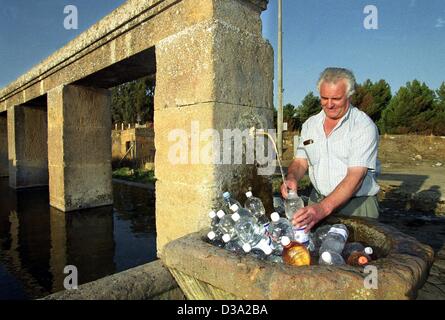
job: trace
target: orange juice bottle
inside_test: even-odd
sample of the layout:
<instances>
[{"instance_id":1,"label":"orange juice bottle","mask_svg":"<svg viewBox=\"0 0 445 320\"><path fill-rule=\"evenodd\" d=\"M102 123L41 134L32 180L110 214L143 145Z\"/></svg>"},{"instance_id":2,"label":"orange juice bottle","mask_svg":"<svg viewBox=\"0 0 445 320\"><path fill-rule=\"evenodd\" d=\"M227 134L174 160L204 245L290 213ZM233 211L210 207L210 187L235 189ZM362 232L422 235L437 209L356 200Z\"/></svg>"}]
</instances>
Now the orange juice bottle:
<instances>
[{"instance_id":1,"label":"orange juice bottle","mask_svg":"<svg viewBox=\"0 0 445 320\"><path fill-rule=\"evenodd\" d=\"M281 244L283 245L283 250L282 254L283 262L286 264L296 266L301 266L310 265L311 261L310 254L306 246L296 241L291 241L288 236L283 236L281 240Z\"/></svg>"}]
</instances>

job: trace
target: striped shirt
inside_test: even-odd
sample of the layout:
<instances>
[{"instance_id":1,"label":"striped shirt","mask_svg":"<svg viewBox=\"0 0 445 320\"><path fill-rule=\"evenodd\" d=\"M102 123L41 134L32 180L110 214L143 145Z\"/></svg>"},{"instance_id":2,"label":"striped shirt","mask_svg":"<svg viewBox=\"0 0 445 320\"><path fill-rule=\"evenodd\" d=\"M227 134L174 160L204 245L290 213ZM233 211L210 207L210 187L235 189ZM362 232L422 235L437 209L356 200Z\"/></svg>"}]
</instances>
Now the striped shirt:
<instances>
[{"instance_id":1,"label":"striped shirt","mask_svg":"<svg viewBox=\"0 0 445 320\"><path fill-rule=\"evenodd\" d=\"M299 144L296 153L296 158L303 158L308 160L309 172L309 176L313 186L319 194L326 196L330 194L345 177L349 167L367 167L368 171L360 188L354 196L372 196L377 194L379 187L376 180L377 156L379 137L377 128L373 121L363 112L356 108L350 105L349 109L337 124L328 137L326 137L323 127L325 115L323 110L319 113L311 117L303 124Z\"/></svg>"}]
</instances>

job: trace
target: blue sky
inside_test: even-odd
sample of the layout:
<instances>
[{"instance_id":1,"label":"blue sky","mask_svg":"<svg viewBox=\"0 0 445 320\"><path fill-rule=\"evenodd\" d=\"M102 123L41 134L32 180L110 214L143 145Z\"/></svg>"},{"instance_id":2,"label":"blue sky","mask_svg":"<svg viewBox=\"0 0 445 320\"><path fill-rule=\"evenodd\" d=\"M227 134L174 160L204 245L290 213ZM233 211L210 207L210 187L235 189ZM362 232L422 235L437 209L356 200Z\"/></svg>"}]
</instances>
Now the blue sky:
<instances>
[{"instance_id":1,"label":"blue sky","mask_svg":"<svg viewBox=\"0 0 445 320\"><path fill-rule=\"evenodd\" d=\"M298 105L308 92L316 90L315 83L320 72L327 66L341 66L349 68L355 72L358 83L368 78L375 81L383 78L389 82L393 91L397 91L399 87L416 78L427 83L432 88L436 90L445 79L445 1L441 0L335 0L283 0L283 22L284 102ZM0 0L0 87L4 87L120 5L125 0ZM277 38L277 0L270 0L268 10L262 14L264 37L270 40L276 52ZM66 30L63 25L65 15L62 10L69 4L76 5L79 13L79 30ZM362 24L367 15L362 10L369 4L375 5L378 10L378 30L366 30Z\"/></svg>"}]
</instances>

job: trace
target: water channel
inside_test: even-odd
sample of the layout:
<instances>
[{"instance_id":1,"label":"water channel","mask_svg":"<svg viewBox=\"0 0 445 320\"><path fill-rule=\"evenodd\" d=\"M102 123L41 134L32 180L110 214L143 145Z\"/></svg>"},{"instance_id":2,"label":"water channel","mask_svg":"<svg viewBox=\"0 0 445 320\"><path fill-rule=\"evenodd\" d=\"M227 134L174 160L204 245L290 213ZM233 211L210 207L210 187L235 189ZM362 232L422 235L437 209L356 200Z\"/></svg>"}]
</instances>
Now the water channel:
<instances>
[{"instance_id":1,"label":"water channel","mask_svg":"<svg viewBox=\"0 0 445 320\"><path fill-rule=\"evenodd\" d=\"M79 285L152 261L156 259L155 200L154 191L118 183L113 183L114 206L112 206L67 213L62 212L49 206L48 188L42 188L17 191L8 187L8 178L0 178L0 299L35 299L64 289L63 282L67 274L62 273L66 265L73 265L77 267Z\"/></svg>"}]
</instances>

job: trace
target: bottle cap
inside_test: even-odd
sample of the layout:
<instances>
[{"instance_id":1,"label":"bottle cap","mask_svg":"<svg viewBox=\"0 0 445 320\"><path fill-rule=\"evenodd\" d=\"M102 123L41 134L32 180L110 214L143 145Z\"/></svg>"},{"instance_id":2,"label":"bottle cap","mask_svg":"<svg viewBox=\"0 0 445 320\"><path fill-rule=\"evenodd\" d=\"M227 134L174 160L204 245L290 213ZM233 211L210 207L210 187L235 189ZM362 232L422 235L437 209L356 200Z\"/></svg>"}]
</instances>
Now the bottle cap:
<instances>
[{"instance_id":1,"label":"bottle cap","mask_svg":"<svg viewBox=\"0 0 445 320\"><path fill-rule=\"evenodd\" d=\"M240 215L236 212L234 213L233 213L231 217L232 217L232 221L233 219L236 223L240 218Z\"/></svg>"},{"instance_id":2,"label":"bottle cap","mask_svg":"<svg viewBox=\"0 0 445 320\"><path fill-rule=\"evenodd\" d=\"M218 218L220 218L220 219L225 216L225 212L223 210L219 210L217 213Z\"/></svg>"},{"instance_id":3,"label":"bottle cap","mask_svg":"<svg viewBox=\"0 0 445 320\"><path fill-rule=\"evenodd\" d=\"M207 237L211 240L213 240L216 236L215 232L214 231L210 231L207 235Z\"/></svg>"},{"instance_id":4,"label":"bottle cap","mask_svg":"<svg viewBox=\"0 0 445 320\"><path fill-rule=\"evenodd\" d=\"M290 240L289 237L285 236L284 235L281 239L281 244L284 246L286 246L290 244Z\"/></svg>"},{"instance_id":5,"label":"bottle cap","mask_svg":"<svg viewBox=\"0 0 445 320\"><path fill-rule=\"evenodd\" d=\"M231 194L230 196L230 192L225 192L224 191L223 196L225 199L230 198Z\"/></svg>"},{"instance_id":6,"label":"bottle cap","mask_svg":"<svg viewBox=\"0 0 445 320\"><path fill-rule=\"evenodd\" d=\"M364 252L368 255L372 255L373 253L373 249L370 247L366 247L364 250Z\"/></svg>"},{"instance_id":7,"label":"bottle cap","mask_svg":"<svg viewBox=\"0 0 445 320\"><path fill-rule=\"evenodd\" d=\"M245 193L246 197L248 198L252 197L252 193L253 192L249 191Z\"/></svg>"},{"instance_id":8,"label":"bottle cap","mask_svg":"<svg viewBox=\"0 0 445 320\"><path fill-rule=\"evenodd\" d=\"M366 265L369 261L367 257L365 256L360 256L358 259L358 264L361 266Z\"/></svg>"},{"instance_id":9,"label":"bottle cap","mask_svg":"<svg viewBox=\"0 0 445 320\"><path fill-rule=\"evenodd\" d=\"M211 219L215 218L217 214L216 213L216 212L212 210L213 211L208 212L210 213L208 214Z\"/></svg>"},{"instance_id":10,"label":"bottle cap","mask_svg":"<svg viewBox=\"0 0 445 320\"><path fill-rule=\"evenodd\" d=\"M277 212L273 212L270 216L272 221L275 222L277 222L280 218L279 214Z\"/></svg>"},{"instance_id":11,"label":"bottle cap","mask_svg":"<svg viewBox=\"0 0 445 320\"><path fill-rule=\"evenodd\" d=\"M234 204L230 206L230 210L232 210L234 212L238 211L239 209L238 205L236 204Z\"/></svg>"},{"instance_id":12,"label":"bottle cap","mask_svg":"<svg viewBox=\"0 0 445 320\"><path fill-rule=\"evenodd\" d=\"M222 240L226 243L227 243L231 240L231 236L229 234L225 234L222 236Z\"/></svg>"},{"instance_id":13,"label":"bottle cap","mask_svg":"<svg viewBox=\"0 0 445 320\"><path fill-rule=\"evenodd\" d=\"M321 258L322 260L328 264L331 264L332 262L332 254L331 256L330 252L326 251L322 253Z\"/></svg>"},{"instance_id":14,"label":"bottle cap","mask_svg":"<svg viewBox=\"0 0 445 320\"><path fill-rule=\"evenodd\" d=\"M251 245L247 243L245 243L244 245L243 243L242 249L247 253L251 251Z\"/></svg>"},{"instance_id":15,"label":"bottle cap","mask_svg":"<svg viewBox=\"0 0 445 320\"><path fill-rule=\"evenodd\" d=\"M268 246L264 246L262 249L263 251L266 255L270 255L272 252L273 251L271 247L267 245Z\"/></svg>"}]
</instances>

